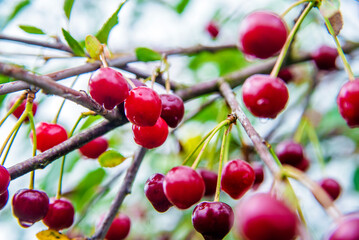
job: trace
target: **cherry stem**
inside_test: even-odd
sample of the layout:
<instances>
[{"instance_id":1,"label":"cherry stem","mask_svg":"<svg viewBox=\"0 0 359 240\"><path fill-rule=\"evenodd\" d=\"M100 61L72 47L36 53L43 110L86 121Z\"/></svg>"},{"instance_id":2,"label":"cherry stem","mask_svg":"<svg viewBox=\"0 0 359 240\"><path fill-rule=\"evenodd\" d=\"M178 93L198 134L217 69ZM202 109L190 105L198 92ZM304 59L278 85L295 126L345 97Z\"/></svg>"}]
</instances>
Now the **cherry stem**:
<instances>
[{"instance_id":1,"label":"cherry stem","mask_svg":"<svg viewBox=\"0 0 359 240\"><path fill-rule=\"evenodd\" d=\"M33 114L32 111L34 94L33 93L28 95L26 107L24 111L29 119L30 124L33 134L33 156L36 156L37 150L37 140L36 131ZM35 171L32 171L31 174L30 179L30 183L29 188L32 189L34 188L35 176Z\"/></svg>"},{"instance_id":2,"label":"cherry stem","mask_svg":"<svg viewBox=\"0 0 359 240\"><path fill-rule=\"evenodd\" d=\"M304 10L295 24L286 40L286 41L279 55L270 75L270 76L274 78L277 77L278 74L283 63L285 57L288 51L290 44L292 41L301 24L307 15L313 7L315 3L311 2L310 2Z\"/></svg>"},{"instance_id":3,"label":"cherry stem","mask_svg":"<svg viewBox=\"0 0 359 240\"><path fill-rule=\"evenodd\" d=\"M102 45L102 48L100 56L99 56L102 63L103 67L107 67L105 68L109 67L108 62L107 64L106 58L104 53L104 49Z\"/></svg>"},{"instance_id":4,"label":"cherry stem","mask_svg":"<svg viewBox=\"0 0 359 240\"><path fill-rule=\"evenodd\" d=\"M266 146L267 146L268 149L273 158L277 164L281 169L282 165L275 152L271 145L272 144L270 144L266 141L264 141Z\"/></svg>"},{"instance_id":5,"label":"cherry stem","mask_svg":"<svg viewBox=\"0 0 359 240\"><path fill-rule=\"evenodd\" d=\"M279 173L283 176L288 177L295 179L301 183L309 189L317 200L327 212L335 220L342 216L342 214L339 210L335 205L333 201L326 191L322 188L315 182L312 180L301 171L291 166L287 165L283 167Z\"/></svg>"},{"instance_id":6,"label":"cherry stem","mask_svg":"<svg viewBox=\"0 0 359 240\"><path fill-rule=\"evenodd\" d=\"M332 36L335 42L338 53L340 56L343 62L346 73L347 72L349 80L352 81L356 80L355 79L353 72L346 58L343 50L336 35L332 26L328 18L323 16L326 25L329 32Z\"/></svg>"},{"instance_id":7,"label":"cherry stem","mask_svg":"<svg viewBox=\"0 0 359 240\"><path fill-rule=\"evenodd\" d=\"M308 122L306 124L307 127L305 129L308 135L308 137L313 146L316 156L320 164L322 169L326 168L325 167L325 161L323 156L323 152L316 132L315 129L312 124L308 119L304 118L304 121Z\"/></svg>"},{"instance_id":8,"label":"cherry stem","mask_svg":"<svg viewBox=\"0 0 359 240\"><path fill-rule=\"evenodd\" d=\"M7 118L14 112L16 108L20 106L23 101L26 97L27 96L27 92L26 92L20 96L15 102L12 107L8 110L7 114L2 118L0 122L0 126L4 123Z\"/></svg>"},{"instance_id":9,"label":"cherry stem","mask_svg":"<svg viewBox=\"0 0 359 240\"><path fill-rule=\"evenodd\" d=\"M165 80L165 84L166 92L169 93L171 89L170 82L169 68L170 66L167 60L167 56L165 55L163 55L163 58L162 58L165 65L164 73L165 71L167 74L167 76Z\"/></svg>"},{"instance_id":10,"label":"cherry stem","mask_svg":"<svg viewBox=\"0 0 359 240\"><path fill-rule=\"evenodd\" d=\"M132 88L132 89L136 88L136 85L133 83L131 79L130 79L125 76L123 76L127 82Z\"/></svg>"},{"instance_id":11,"label":"cherry stem","mask_svg":"<svg viewBox=\"0 0 359 240\"><path fill-rule=\"evenodd\" d=\"M227 124L227 126L224 130L220 152L219 160L218 171L217 182L215 195L214 202L219 202L220 197L221 179L222 169L223 165L223 161L226 157L225 151L227 141L228 131L229 127Z\"/></svg>"},{"instance_id":12,"label":"cherry stem","mask_svg":"<svg viewBox=\"0 0 359 240\"><path fill-rule=\"evenodd\" d=\"M311 0L301 0L299 1L298 1L292 4L280 15L282 19L283 17L284 19L284 16L288 14L292 9L299 5L310 1Z\"/></svg>"},{"instance_id":13,"label":"cherry stem","mask_svg":"<svg viewBox=\"0 0 359 240\"><path fill-rule=\"evenodd\" d=\"M9 142L9 144L5 152L5 154L1 163L1 165L4 165L9 152L12 145L16 136L19 131L20 128L21 127L17 128L15 132L12 136Z\"/></svg>"},{"instance_id":14,"label":"cherry stem","mask_svg":"<svg viewBox=\"0 0 359 240\"><path fill-rule=\"evenodd\" d=\"M199 153L197 157L191 167L192 169L196 169L200 161L200 159L205 149L209 143L210 141L213 137L219 130L225 126L230 124L231 122L228 118L220 123L214 128L212 132L205 141L202 148Z\"/></svg>"}]
</instances>

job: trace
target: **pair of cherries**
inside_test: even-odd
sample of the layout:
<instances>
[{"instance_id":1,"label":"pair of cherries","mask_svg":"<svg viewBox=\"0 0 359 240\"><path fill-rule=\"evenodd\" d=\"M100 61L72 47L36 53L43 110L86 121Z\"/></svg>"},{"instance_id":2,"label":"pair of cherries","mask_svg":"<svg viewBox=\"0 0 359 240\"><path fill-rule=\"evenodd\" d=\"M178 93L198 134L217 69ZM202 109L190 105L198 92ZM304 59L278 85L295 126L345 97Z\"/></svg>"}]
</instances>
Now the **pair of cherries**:
<instances>
[{"instance_id":1,"label":"pair of cherries","mask_svg":"<svg viewBox=\"0 0 359 240\"><path fill-rule=\"evenodd\" d=\"M178 96L171 94L166 94L158 95L155 91L141 83L137 83L135 88L131 89L127 83L126 79L118 72L111 68L106 67L98 69L89 81L89 92L93 99L106 108L110 110L124 102L124 109L127 119L133 124L132 128L134 135L134 139L137 144L149 149L158 147L164 143L168 135L168 126L175 128L183 118L184 112L184 107L183 102Z\"/></svg>"}]
</instances>

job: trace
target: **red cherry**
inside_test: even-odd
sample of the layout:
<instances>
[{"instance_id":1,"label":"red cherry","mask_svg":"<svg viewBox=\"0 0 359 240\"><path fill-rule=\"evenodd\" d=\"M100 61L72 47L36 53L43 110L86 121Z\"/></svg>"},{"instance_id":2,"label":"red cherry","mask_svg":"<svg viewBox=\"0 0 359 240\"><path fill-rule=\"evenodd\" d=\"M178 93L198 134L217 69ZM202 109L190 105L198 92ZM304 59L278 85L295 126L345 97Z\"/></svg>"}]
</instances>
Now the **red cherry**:
<instances>
[{"instance_id":1,"label":"red cherry","mask_svg":"<svg viewBox=\"0 0 359 240\"><path fill-rule=\"evenodd\" d=\"M341 192L341 187L339 183L334 179L330 178L323 178L325 179L321 179L318 183L329 195L332 199L332 200L336 200L339 196Z\"/></svg>"},{"instance_id":2,"label":"red cherry","mask_svg":"<svg viewBox=\"0 0 359 240\"><path fill-rule=\"evenodd\" d=\"M161 117L165 120L169 127L173 128L177 127L183 118L184 114L184 104L181 98L176 95L172 94L161 94L160 97L162 104L162 106Z\"/></svg>"},{"instance_id":3,"label":"red cherry","mask_svg":"<svg viewBox=\"0 0 359 240\"><path fill-rule=\"evenodd\" d=\"M123 214L119 214L113 221L105 237L105 239L110 240L118 240L125 239L128 235L130 231L131 226L131 222L129 217L127 215Z\"/></svg>"},{"instance_id":4,"label":"red cherry","mask_svg":"<svg viewBox=\"0 0 359 240\"><path fill-rule=\"evenodd\" d=\"M126 79L120 73L115 70L108 67L104 67L97 70L93 75L89 81L89 92L92 98L107 109L110 110L114 108L114 107L122 102L127 98L129 89L127 83Z\"/></svg>"},{"instance_id":5,"label":"red cherry","mask_svg":"<svg viewBox=\"0 0 359 240\"><path fill-rule=\"evenodd\" d=\"M336 69L336 59L338 55L337 49L327 46L323 45L325 46L322 46L318 49L312 54L312 58L319 70L331 70Z\"/></svg>"},{"instance_id":6,"label":"red cherry","mask_svg":"<svg viewBox=\"0 0 359 240\"><path fill-rule=\"evenodd\" d=\"M11 179L10 175L8 171L4 166L0 165L0 194L6 191L7 191L7 189L9 185Z\"/></svg>"},{"instance_id":7,"label":"red cherry","mask_svg":"<svg viewBox=\"0 0 359 240\"><path fill-rule=\"evenodd\" d=\"M304 172L307 171L310 166L310 161L304 156L302 160L302 161L295 165L292 165L295 167L300 170Z\"/></svg>"},{"instance_id":8,"label":"red cherry","mask_svg":"<svg viewBox=\"0 0 359 240\"><path fill-rule=\"evenodd\" d=\"M26 107L26 99L24 99L22 103L13 111L12 115L19 119L22 114L24 111ZM37 111L37 103L35 102L33 102L32 110L32 114L35 115ZM10 102L8 109L10 109L15 103L18 99L19 97L15 98L13 98ZM28 117L23 121L28 122L29 120L29 119Z\"/></svg>"},{"instance_id":9,"label":"red cherry","mask_svg":"<svg viewBox=\"0 0 359 240\"><path fill-rule=\"evenodd\" d=\"M345 120L350 128L359 127L359 79L355 79L357 80L346 82L341 89L337 97L337 102L339 111L341 115Z\"/></svg>"},{"instance_id":10,"label":"red cherry","mask_svg":"<svg viewBox=\"0 0 359 240\"><path fill-rule=\"evenodd\" d=\"M197 231L203 235L204 239L209 240L220 240L224 238L228 234L231 229L233 225L234 218L234 214L232 208L228 204L221 202L200 202L194 209L192 215L192 222L194 227Z\"/></svg>"},{"instance_id":11,"label":"red cherry","mask_svg":"<svg viewBox=\"0 0 359 240\"><path fill-rule=\"evenodd\" d=\"M158 212L164 212L168 210L172 205L168 200L165 194L164 195L163 182L165 177L163 174L157 173L153 175L146 181L144 189L145 194L147 198Z\"/></svg>"},{"instance_id":12,"label":"red cherry","mask_svg":"<svg viewBox=\"0 0 359 240\"><path fill-rule=\"evenodd\" d=\"M145 148L150 149L155 148L160 146L166 141L168 134L168 128L167 123L161 118L159 118L154 126L142 126L133 125L132 128L133 133L135 142Z\"/></svg>"},{"instance_id":13,"label":"red cherry","mask_svg":"<svg viewBox=\"0 0 359 240\"><path fill-rule=\"evenodd\" d=\"M190 207L194 204L198 202L203 197L205 190L205 185L203 180L201 176L196 171L191 168L187 166L178 166L173 168L166 174L165 179L163 185L165 194L168 200L179 209L186 209Z\"/></svg>"},{"instance_id":14,"label":"red cherry","mask_svg":"<svg viewBox=\"0 0 359 240\"><path fill-rule=\"evenodd\" d=\"M257 189L263 181L264 179L264 172L263 165L259 163L256 162L252 164L252 167L254 171L255 177L253 185L253 189Z\"/></svg>"},{"instance_id":15,"label":"red cherry","mask_svg":"<svg viewBox=\"0 0 359 240\"><path fill-rule=\"evenodd\" d=\"M49 199L46 193L41 191L30 189L22 189L17 191L13 197L12 202L13 209L13 213L18 219L21 226L26 228L32 226L36 222L42 220L46 216L49 206Z\"/></svg>"},{"instance_id":16,"label":"red cherry","mask_svg":"<svg viewBox=\"0 0 359 240\"><path fill-rule=\"evenodd\" d=\"M221 182L221 186L222 190L228 194L234 199L238 199L244 195L252 186L254 182L255 174L253 168L246 162L242 160L230 160L224 167L222 173Z\"/></svg>"},{"instance_id":17,"label":"red cherry","mask_svg":"<svg viewBox=\"0 0 359 240\"><path fill-rule=\"evenodd\" d=\"M84 156L88 158L94 159L98 158L101 154L107 150L108 146L108 141L103 137L99 137L89 142L80 148L79 149L80 153Z\"/></svg>"},{"instance_id":18,"label":"red cherry","mask_svg":"<svg viewBox=\"0 0 359 240\"><path fill-rule=\"evenodd\" d=\"M58 231L64 229L68 228L72 225L74 218L75 211L73 206L71 202L68 200L64 198L59 199L53 198L52 199L51 197L48 211L44 219L43 220L44 224L50 228Z\"/></svg>"},{"instance_id":19,"label":"red cherry","mask_svg":"<svg viewBox=\"0 0 359 240\"><path fill-rule=\"evenodd\" d=\"M237 226L237 230L248 240L293 240L296 234L297 223L298 223L296 215L282 202L276 199L270 195L265 193L261 193L252 196L240 203L236 211Z\"/></svg>"},{"instance_id":20,"label":"red cherry","mask_svg":"<svg viewBox=\"0 0 359 240\"><path fill-rule=\"evenodd\" d=\"M201 175L201 176L204 181L205 185L205 191L204 196L212 196L214 195L216 191L217 181L218 176L217 173L204 169L200 169L196 171Z\"/></svg>"},{"instance_id":21,"label":"red cherry","mask_svg":"<svg viewBox=\"0 0 359 240\"><path fill-rule=\"evenodd\" d=\"M214 39L218 36L219 32L219 27L217 23L213 21L211 21L207 24L206 29L207 33Z\"/></svg>"},{"instance_id":22,"label":"red cherry","mask_svg":"<svg viewBox=\"0 0 359 240\"><path fill-rule=\"evenodd\" d=\"M281 70L280 70L278 74L278 77L284 81L286 83L288 83L293 80L293 75L290 69L289 68L285 68Z\"/></svg>"},{"instance_id":23,"label":"red cherry","mask_svg":"<svg viewBox=\"0 0 359 240\"><path fill-rule=\"evenodd\" d=\"M285 107L288 100L289 96L288 90L285 83L281 79L277 78L273 78L268 75L256 74L246 79L243 85L242 90L242 97L244 102L246 106L254 116L264 118L275 118Z\"/></svg>"},{"instance_id":24,"label":"red cherry","mask_svg":"<svg viewBox=\"0 0 359 240\"><path fill-rule=\"evenodd\" d=\"M162 106L161 104L161 100L158 94L153 90L147 87L141 87L137 87L133 89L129 93L129 95L125 101L125 112L126 116L130 122L139 126L151 126L155 125L161 113Z\"/></svg>"},{"instance_id":25,"label":"red cherry","mask_svg":"<svg viewBox=\"0 0 359 240\"><path fill-rule=\"evenodd\" d=\"M299 144L291 140L286 140L281 142L277 145L277 146L275 150L278 158L282 164L288 164L293 166L302 162L303 158L304 158L303 151L303 147Z\"/></svg>"},{"instance_id":26,"label":"red cherry","mask_svg":"<svg viewBox=\"0 0 359 240\"><path fill-rule=\"evenodd\" d=\"M341 219L340 220L333 232L329 236L328 240L358 240L359 238L359 218L358 214L350 214L352 215L345 216Z\"/></svg>"},{"instance_id":27,"label":"red cherry","mask_svg":"<svg viewBox=\"0 0 359 240\"><path fill-rule=\"evenodd\" d=\"M5 192L4 190L4 192L0 194L0 210L4 208L7 202L9 197L9 193L7 189Z\"/></svg>"},{"instance_id":28,"label":"red cherry","mask_svg":"<svg viewBox=\"0 0 359 240\"><path fill-rule=\"evenodd\" d=\"M61 126L57 124L53 124L44 122L41 122L36 125L37 148L37 149L43 152L61 143L66 140L68 138L66 130ZM33 134L31 131L30 135L31 141L33 138Z\"/></svg>"},{"instance_id":29,"label":"red cherry","mask_svg":"<svg viewBox=\"0 0 359 240\"><path fill-rule=\"evenodd\" d=\"M258 11L250 14L242 20L240 27L239 34L239 43L240 49L246 54L258 58L265 59L272 56L280 51L284 44L287 38L288 30L286 24L280 16L274 13L266 11Z\"/></svg>"}]
</instances>

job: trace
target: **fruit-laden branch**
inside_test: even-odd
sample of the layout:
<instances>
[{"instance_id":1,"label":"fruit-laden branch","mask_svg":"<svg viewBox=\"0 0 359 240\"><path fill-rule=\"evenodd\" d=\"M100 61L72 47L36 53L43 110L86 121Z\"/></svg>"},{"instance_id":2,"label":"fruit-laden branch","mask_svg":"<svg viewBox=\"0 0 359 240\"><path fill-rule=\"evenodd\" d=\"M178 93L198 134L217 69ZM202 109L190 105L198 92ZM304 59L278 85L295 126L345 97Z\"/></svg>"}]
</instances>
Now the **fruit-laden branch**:
<instances>
[{"instance_id":1,"label":"fruit-laden branch","mask_svg":"<svg viewBox=\"0 0 359 240\"><path fill-rule=\"evenodd\" d=\"M258 133L254 128L245 114L240 107L238 102L229 84L225 82L221 82L219 86L222 95L230 107L232 112L236 116L251 140L260 157L265 163L274 176L276 175L279 169L268 150L266 144Z\"/></svg>"},{"instance_id":2,"label":"fruit-laden branch","mask_svg":"<svg viewBox=\"0 0 359 240\"><path fill-rule=\"evenodd\" d=\"M104 238L118 211L126 195L130 194L132 186L140 165L141 164L147 149L141 147L136 153L132 162L126 173L126 175L123 182L117 195L113 201L111 206L107 214L101 224L97 229L94 235L89 239L95 240L100 239L104 239Z\"/></svg>"},{"instance_id":3,"label":"fruit-laden branch","mask_svg":"<svg viewBox=\"0 0 359 240\"><path fill-rule=\"evenodd\" d=\"M83 91L77 91L71 88L62 85L57 83L51 78L47 76L43 76L34 74L21 68L8 64L0 63L0 72L1 74L16 78L42 89L45 93L57 95L81 105L89 109L111 121L121 121L122 117L120 113L116 110L109 111L105 109L99 104L96 102Z\"/></svg>"},{"instance_id":4,"label":"fruit-laden branch","mask_svg":"<svg viewBox=\"0 0 359 240\"><path fill-rule=\"evenodd\" d=\"M65 141L54 147L48 150L20 163L16 164L8 169L12 180L13 180L27 173L37 169L42 169L54 161L58 158L69 153L74 150L82 146L93 139L103 135L108 132L121 125L125 123L125 121L119 122L111 122L104 120L104 121L83 131L84 132L79 133Z\"/></svg>"}]
</instances>

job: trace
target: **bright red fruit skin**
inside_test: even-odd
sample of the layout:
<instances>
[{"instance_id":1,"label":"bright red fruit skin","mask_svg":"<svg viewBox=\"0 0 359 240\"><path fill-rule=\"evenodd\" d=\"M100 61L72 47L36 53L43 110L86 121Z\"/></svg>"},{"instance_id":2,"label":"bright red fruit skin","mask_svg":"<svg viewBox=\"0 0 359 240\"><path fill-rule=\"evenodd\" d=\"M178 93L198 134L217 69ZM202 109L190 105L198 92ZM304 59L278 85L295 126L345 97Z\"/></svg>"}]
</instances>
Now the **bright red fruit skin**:
<instances>
[{"instance_id":1,"label":"bright red fruit skin","mask_svg":"<svg viewBox=\"0 0 359 240\"><path fill-rule=\"evenodd\" d=\"M150 149L155 148L160 146L166 141L168 134L168 128L167 124L162 118L158 118L158 119L155 125L146 127L147 126L141 126L133 125L132 128L133 133L135 142L145 148Z\"/></svg>"},{"instance_id":2,"label":"bright red fruit skin","mask_svg":"<svg viewBox=\"0 0 359 240\"><path fill-rule=\"evenodd\" d=\"M191 168L187 166L178 166L173 168L166 174L165 179L163 185L165 194L168 200L175 206L180 209L186 209L190 207L194 204L198 202L203 197L205 190L205 185L203 180L201 176L196 171Z\"/></svg>"},{"instance_id":3,"label":"bright red fruit skin","mask_svg":"<svg viewBox=\"0 0 359 240\"><path fill-rule=\"evenodd\" d=\"M163 174L157 173L153 175L146 181L144 189L145 194L147 198L158 212L164 212L168 210L172 205L168 200L165 194L164 195L163 182L165 177Z\"/></svg>"},{"instance_id":4,"label":"bright red fruit skin","mask_svg":"<svg viewBox=\"0 0 359 240\"><path fill-rule=\"evenodd\" d=\"M321 46L320 48L315 51L312 55L312 59L313 59L318 69L325 70L331 70L336 69L336 59L338 55L337 49L327 46Z\"/></svg>"},{"instance_id":5,"label":"bright red fruit skin","mask_svg":"<svg viewBox=\"0 0 359 240\"><path fill-rule=\"evenodd\" d=\"M61 126L57 124L48 123L44 122L41 122L36 125L37 148L37 149L43 152L61 143L66 140L67 140L68 136L66 130ZM33 138L33 134L31 131L30 135L31 141Z\"/></svg>"},{"instance_id":6,"label":"bright red fruit skin","mask_svg":"<svg viewBox=\"0 0 359 240\"><path fill-rule=\"evenodd\" d=\"M217 23L213 21L211 21L207 24L206 29L206 30L210 36L214 39L218 36L219 32L219 27Z\"/></svg>"},{"instance_id":7,"label":"bright red fruit skin","mask_svg":"<svg viewBox=\"0 0 359 240\"><path fill-rule=\"evenodd\" d=\"M286 24L281 17L274 13L267 11L258 11L250 14L242 20L240 27L239 34L239 46L242 51L246 54L256 58L265 59L272 56L280 51L284 44L287 38L288 30Z\"/></svg>"},{"instance_id":8,"label":"bright red fruit skin","mask_svg":"<svg viewBox=\"0 0 359 240\"><path fill-rule=\"evenodd\" d=\"M339 196L341 192L341 187L339 183L334 179L330 178L325 178L321 180L318 183L329 195L332 199L332 200L336 200Z\"/></svg>"},{"instance_id":9,"label":"bright red fruit skin","mask_svg":"<svg viewBox=\"0 0 359 240\"><path fill-rule=\"evenodd\" d=\"M236 219L238 220L236 224L238 232L248 240L291 240L295 238L298 220L295 214L282 202L276 199L269 194L265 193L260 193L250 197L241 202L236 210Z\"/></svg>"},{"instance_id":10,"label":"bright red fruit skin","mask_svg":"<svg viewBox=\"0 0 359 240\"><path fill-rule=\"evenodd\" d=\"M46 193L41 191L30 189L22 189L17 191L13 197L12 201L13 213L18 219L21 226L26 228L31 226L36 222L42 220L46 216L49 206L49 199Z\"/></svg>"},{"instance_id":11,"label":"bright red fruit skin","mask_svg":"<svg viewBox=\"0 0 359 240\"><path fill-rule=\"evenodd\" d=\"M242 96L244 103L249 110L254 116L264 118L275 118L285 107L288 100L289 96L288 90L285 83L281 79L277 78L273 78L268 75L256 74L246 79L243 85L242 90Z\"/></svg>"},{"instance_id":12,"label":"bright red fruit skin","mask_svg":"<svg viewBox=\"0 0 359 240\"><path fill-rule=\"evenodd\" d=\"M349 215L342 218L339 222L337 226L327 239L330 240L358 240L359 238L359 215L357 214L352 214L354 215Z\"/></svg>"},{"instance_id":13,"label":"bright red fruit skin","mask_svg":"<svg viewBox=\"0 0 359 240\"><path fill-rule=\"evenodd\" d=\"M303 147L299 144L291 140L286 140L279 143L276 148L276 154L282 164L288 164L294 166L298 164L302 161L304 157L303 152Z\"/></svg>"},{"instance_id":14,"label":"bright red fruit skin","mask_svg":"<svg viewBox=\"0 0 359 240\"><path fill-rule=\"evenodd\" d=\"M217 180L218 176L217 173L204 169L200 169L196 171L201 175L201 176L204 181L205 185L205 191L204 196L212 196L214 195L216 190Z\"/></svg>"},{"instance_id":15,"label":"bright red fruit skin","mask_svg":"<svg viewBox=\"0 0 359 240\"><path fill-rule=\"evenodd\" d=\"M89 142L80 148L79 149L80 153L84 156L91 159L95 159L99 157L102 153L106 151L108 147L108 141L103 137L99 137Z\"/></svg>"},{"instance_id":16,"label":"bright red fruit skin","mask_svg":"<svg viewBox=\"0 0 359 240\"><path fill-rule=\"evenodd\" d=\"M7 189L5 192L4 190L4 192L0 194L0 210L4 208L7 202L9 197L9 193Z\"/></svg>"},{"instance_id":17,"label":"bright red fruit skin","mask_svg":"<svg viewBox=\"0 0 359 240\"><path fill-rule=\"evenodd\" d=\"M192 222L194 227L198 232L202 234L205 240L220 240L224 238L228 234L231 229L233 225L234 218L234 214L232 208L228 204L221 202L200 202L194 209L192 215Z\"/></svg>"},{"instance_id":18,"label":"bright red fruit skin","mask_svg":"<svg viewBox=\"0 0 359 240\"><path fill-rule=\"evenodd\" d=\"M125 112L126 116L130 122L136 125L141 126L151 126L155 125L157 121L161 114L162 106L161 100L159 96L155 91L147 87L142 86L132 89L129 93L129 95L125 101L124 108L125 106Z\"/></svg>"},{"instance_id":19,"label":"bright red fruit skin","mask_svg":"<svg viewBox=\"0 0 359 240\"><path fill-rule=\"evenodd\" d=\"M59 230L69 228L73 223L75 212L74 208L71 202L68 200L64 198L59 199L53 198L52 199L51 197L48 211L43 221L45 225L52 229L59 231Z\"/></svg>"},{"instance_id":20,"label":"bright red fruit skin","mask_svg":"<svg viewBox=\"0 0 359 240\"><path fill-rule=\"evenodd\" d=\"M0 165L0 194L6 191L7 191L7 189L9 185L11 179L10 175L8 171L4 166Z\"/></svg>"},{"instance_id":21,"label":"bright red fruit skin","mask_svg":"<svg viewBox=\"0 0 359 240\"><path fill-rule=\"evenodd\" d=\"M105 239L110 240L118 240L125 239L128 235L130 231L131 226L131 222L128 216L124 214L119 214L113 221L105 237Z\"/></svg>"},{"instance_id":22,"label":"bright red fruit skin","mask_svg":"<svg viewBox=\"0 0 359 240\"><path fill-rule=\"evenodd\" d=\"M359 127L359 79L355 79L357 80L346 82L341 89L337 97L337 103L339 111L341 115L345 120L350 128Z\"/></svg>"},{"instance_id":23,"label":"bright red fruit skin","mask_svg":"<svg viewBox=\"0 0 359 240\"><path fill-rule=\"evenodd\" d=\"M161 117L165 120L169 127L173 128L177 127L183 118L184 114L184 104L181 98L176 95L172 94L161 94L160 97L162 104L162 106Z\"/></svg>"},{"instance_id":24,"label":"bright red fruit skin","mask_svg":"<svg viewBox=\"0 0 359 240\"><path fill-rule=\"evenodd\" d=\"M255 174L253 168L246 162L242 160L230 160L224 167L222 172L221 185L222 190L228 194L234 199L238 199L244 195L252 186L255 178Z\"/></svg>"},{"instance_id":25,"label":"bright red fruit skin","mask_svg":"<svg viewBox=\"0 0 359 240\"><path fill-rule=\"evenodd\" d=\"M255 162L256 163L252 164L252 167L254 171L255 175L255 177L253 185L253 189L257 189L263 181L264 179L264 172L263 165L259 163Z\"/></svg>"},{"instance_id":26,"label":"bright red fruit skin","mask_svg":"<svg viewBox=\"0 0 359 240\"><path fill-rule=\"evenodd\" d=\"M12 114L14 116L15 116L18 120L24 111L26 107L26 98L14 111ZM35 102L33 102L32 111L33 117L36 114L37 110L37 103ZM12 99L9 105L8 109L9 109L14 105L18 98L13 98L15 99ZM25 122L27 122L29 121L28 116L25 120Z\"/></svg>"},{"instance_id":27,"label":"bright red fruit skin","mask_svg":"<svg viewBox=\"0 0 359 240\"><path fill-rule=\"evenodd\" d=\"M97 70L93 75L89 81L89 92L92 98L101 105L103 105L106 109L111 110L117 105L123 102L127 97L129 93L129 90L126 79L120 73L115 70L108 67L104 67Z\"/></svg>"}]
</instances>

